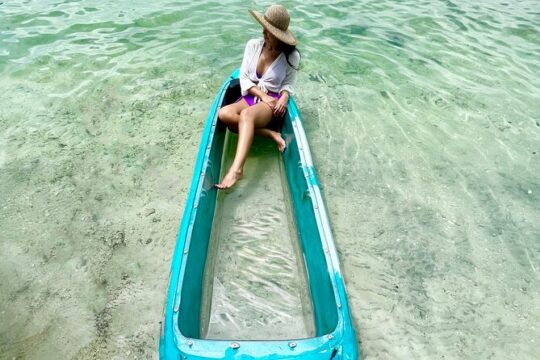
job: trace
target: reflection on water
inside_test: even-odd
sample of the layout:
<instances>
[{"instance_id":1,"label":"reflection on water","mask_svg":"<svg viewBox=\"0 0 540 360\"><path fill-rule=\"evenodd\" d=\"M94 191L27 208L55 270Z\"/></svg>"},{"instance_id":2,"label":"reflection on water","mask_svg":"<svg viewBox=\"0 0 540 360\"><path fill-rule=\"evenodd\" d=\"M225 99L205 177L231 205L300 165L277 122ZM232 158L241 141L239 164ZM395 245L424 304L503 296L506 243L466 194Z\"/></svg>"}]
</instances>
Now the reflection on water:
<instances>
[{"instance_id":1,"label":"reflection on water","mask_svg":"<svg viewBox=\"0 0 540 360\"><path fill-rule=\"evenodd\" d=\"M540 175L540 27L537 1L385 1L289 2L292 29L299 39L302 61L296 95L326 200L363 355L368 359L495 358L535 359L539 341ZM7 358L157 358L156 346L173 246L189 185L205 116L224 77L239 65L245 41L262 33L257 23L250 18L245 1L212 2L70 1L33 1L0 1L0 324L0 353ZM271 205L268 212L238 216L240 237L246 234L247 224L272 223L278 218ZM228 196L239 196L241 187Z\"/></svg>"}]
</instances>

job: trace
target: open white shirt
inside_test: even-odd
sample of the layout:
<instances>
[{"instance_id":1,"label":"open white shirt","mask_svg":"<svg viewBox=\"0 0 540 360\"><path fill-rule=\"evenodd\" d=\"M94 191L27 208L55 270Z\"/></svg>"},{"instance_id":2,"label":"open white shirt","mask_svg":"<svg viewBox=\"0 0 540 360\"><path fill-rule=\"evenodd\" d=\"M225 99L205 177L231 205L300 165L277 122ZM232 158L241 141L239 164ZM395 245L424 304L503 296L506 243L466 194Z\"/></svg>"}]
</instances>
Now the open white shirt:
<instances>
[{"instance_id":1,"label":"open white shirt","mask_svg":"<svg viewBox=\"0 0 540 360\"><path fill-rule=\"evenodd\" d=\"M296 70L287 63L286 55L282 52L267 69L265 73L259 78L257 75L257 64L263 48L264 39L252 39L247 42L242 63L240 70L240 78L241 92L242 96L248 95L248 89L254 86L256 86L265 93L271 92L280 93L285 90L292 94L293 92L292 84L296 74ZM289 61L294 67L298 67L300 57L298 52L295 51L289 55Z\"/></svg>"}]
</instances>

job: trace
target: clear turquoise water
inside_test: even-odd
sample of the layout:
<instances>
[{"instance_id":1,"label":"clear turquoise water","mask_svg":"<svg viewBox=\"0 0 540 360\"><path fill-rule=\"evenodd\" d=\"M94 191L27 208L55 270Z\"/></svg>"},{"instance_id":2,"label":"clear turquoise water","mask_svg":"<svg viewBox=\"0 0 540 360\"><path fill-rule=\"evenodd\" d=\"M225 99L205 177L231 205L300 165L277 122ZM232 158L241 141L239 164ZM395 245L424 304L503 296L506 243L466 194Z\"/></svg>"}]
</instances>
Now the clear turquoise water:
<instances>
[{"instance_id":1,"label":"clear turquoise water","mask_svg":"<svg viewBox=\"0 0 540 360\"><path fill-rule=\"evenodd\" d=\"M494 358L534 359L539 341L540 169L540 11L535 1L414 1L340 2L332 4L286 1L303 57L296 95L302 113L330 215L362 352L366 359ZM269 3L219 2L65 1L3 1L0 5L0 275L0 352L6 358L154 358L171 254L190 180L205 115L223 78L240 63L244 43L261 32L246 12L249 5L263 10Z\"/></svg>"}]
</instances>

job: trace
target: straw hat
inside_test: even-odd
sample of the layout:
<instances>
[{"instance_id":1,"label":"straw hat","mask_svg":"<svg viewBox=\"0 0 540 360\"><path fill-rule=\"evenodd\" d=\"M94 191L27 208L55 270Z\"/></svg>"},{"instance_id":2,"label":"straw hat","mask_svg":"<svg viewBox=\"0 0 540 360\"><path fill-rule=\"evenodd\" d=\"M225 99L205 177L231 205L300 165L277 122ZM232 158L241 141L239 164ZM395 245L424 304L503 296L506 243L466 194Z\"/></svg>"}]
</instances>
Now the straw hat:
<instances>
[{"instance_id":1,"label":"straw hat","mask_svg":"<svg viewBox=\"0 0 540 360\"><path fill-rule=\"evenodd\" d=\"M254 10L249 10L249 12L264 28L284 43L291 45L296 45L297 42L294 36L288 28L290 20L290 16L284 6L278 5L271 5L266 11L264 15Z\"/></svg>"}]
</instances>

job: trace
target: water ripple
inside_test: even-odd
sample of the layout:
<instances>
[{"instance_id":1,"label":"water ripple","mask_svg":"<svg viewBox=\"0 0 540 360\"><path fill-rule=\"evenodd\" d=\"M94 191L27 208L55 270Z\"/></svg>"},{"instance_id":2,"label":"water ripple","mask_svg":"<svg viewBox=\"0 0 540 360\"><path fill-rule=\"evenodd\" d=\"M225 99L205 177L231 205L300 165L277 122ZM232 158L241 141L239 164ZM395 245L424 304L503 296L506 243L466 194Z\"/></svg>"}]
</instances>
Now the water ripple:
<instances>
[{"instance_id":1,"label":"water ripple","mask_svg":"<svg viewBox=\"0 0 540 360\"><path fill-rule=\"evenodd\" d=\"M535 358L539 336L538 279L540 115L538 105L540 62L540 14L536 1L364 1L287 2L303 56L296 93L328 205L362 349L366 358ZM8 281L0 284L2 307L8 309L0 321L10 325L0 346L8 357L59 357L125 357L126 351L143 356L154 353L155 324L161 315L161 305L181 200L185 197L205 113L224 76L239 65L246 40L262 33L241 1L212 2L68 1L0 1L0 185L2 247L20 266L0 266ZM226 297L232 285L236 297L267 315L276 312L287 318L290 301L276 307L264 302L260 290L290 298L265 275L275 272L291 281L288 262L263 244L276 214L266 213L252 219L260 228L244 228L240 220L235 237L242 260L264 252L273 254L266 267L244 273L247 282L215 283L216 294ZM138 295L137 322L116 299L124 287L131 290L130 277L147 283ZM238 309L224 301L219 322L242 331L242 321L231 316ZM89 255L79 272L64 271L82 253ZM150 204L161 217L135 215ZM35 268L58 286L36 282ZM125 245L108 248L116 234L124 234ZM37 303L43 305L39 317L26 311ZM251 233L258 248L241 247ZM67 318L83 318L80 325L59 315L64 302ZM23 322L11 314L27 314ZM78 339L94 338L90 345Z\"/></svg>"}]
</instances>

